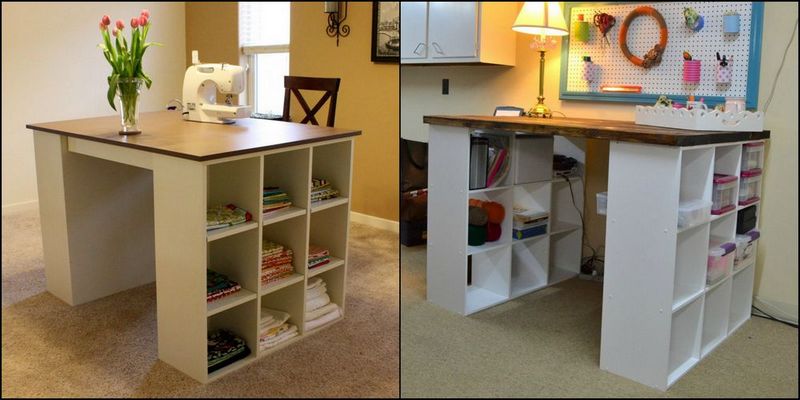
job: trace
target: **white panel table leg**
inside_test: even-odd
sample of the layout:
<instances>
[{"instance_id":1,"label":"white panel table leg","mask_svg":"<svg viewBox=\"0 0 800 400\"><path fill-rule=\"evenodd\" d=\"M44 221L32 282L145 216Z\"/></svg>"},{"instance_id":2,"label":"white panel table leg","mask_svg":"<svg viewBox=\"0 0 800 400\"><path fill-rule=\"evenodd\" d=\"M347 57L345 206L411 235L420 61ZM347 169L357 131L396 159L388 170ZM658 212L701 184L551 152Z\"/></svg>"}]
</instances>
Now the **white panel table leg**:
<instances>
[{"instance_id":1,"label":"white panel table leg","mask_svg":"<svg viewBox=\"0 0 800 400\"><path fill-rule=\"evenodd\" d=\"M467 215L470 137L468 128L461 128L436 125L430 125L429 153L428 247L427 254L427 300L459 314L465 314L466 288L466 277Z\"/></svg>"},{"instance_id":2,"label":"white panel table leg","mask_svg":"<svg viewBox=\"0 0 800 400\"><path fill-rule=\"evenodd\" d=\"M206 285L207 241L205 228L207 173L206 166L200 163L167 156L156 156L153 161L155 220L155 237L157 304L158 347L159 358L200 382L205 382L207 378L207 324Z\"/></svg>"},{"instance_id":3,"label":"white panel table leg","mask_svg":"<svg viewBox=\"0 0 800 400\"><path fill-rule=\"evenodd\" d=\"M607 218L600 368L661 390L667 387L674 276L676 256L677 208L679 200L680 170L680 148L632 143L612 142L610 146Z\"/></svg>"},{"instance_id":4,"label":"white panel table leg","mask_svg":"<svg viewBox=\"0 0 800 400\"><path fill-rule=\"evenodd\" d=\"M155 276L155 264L153 238L152 172L148 170L67 151L67 139L47 133L36 132L34 137L39 175L38 180L47 284L49 291L71 305L81 304L151 282Z\"/></svg>"}]
</instances>

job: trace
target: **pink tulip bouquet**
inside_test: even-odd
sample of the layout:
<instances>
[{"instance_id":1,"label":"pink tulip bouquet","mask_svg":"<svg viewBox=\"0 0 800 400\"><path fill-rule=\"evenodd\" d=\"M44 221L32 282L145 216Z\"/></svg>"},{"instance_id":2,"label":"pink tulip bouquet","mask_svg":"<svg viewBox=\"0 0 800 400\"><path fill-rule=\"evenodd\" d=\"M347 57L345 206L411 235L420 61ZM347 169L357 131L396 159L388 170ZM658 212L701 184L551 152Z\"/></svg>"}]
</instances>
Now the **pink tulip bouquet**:
<instances>
[{"instance_id":1,"label":"pink tulip bouquet","mask_svg":"<svg viewBox=\"0 0 800 400\"><path fill-rule=\"evenodd\" d=\"M138 130L134 127L138 122L138 96L141 82L145 82L146 88L150 88L152 81L142 69L142 60L146 49L152 45L162 46L160 43L146 42L147 35L151 24L149 10L142 10L139 16L132 18L130 22L131 32L130 44L123 34L125 26L122 20L118 19L110 33L111 18L105 14L100 21L99 26L104 42L98 45L103 51L104 56L112 68L112 72L108 79L109 88L107 94L108 101L113 109L117 110L114 101L115 93L120 97L123 132L129 124L133 126L133 132Z\"/></svg>"}]
</instances>

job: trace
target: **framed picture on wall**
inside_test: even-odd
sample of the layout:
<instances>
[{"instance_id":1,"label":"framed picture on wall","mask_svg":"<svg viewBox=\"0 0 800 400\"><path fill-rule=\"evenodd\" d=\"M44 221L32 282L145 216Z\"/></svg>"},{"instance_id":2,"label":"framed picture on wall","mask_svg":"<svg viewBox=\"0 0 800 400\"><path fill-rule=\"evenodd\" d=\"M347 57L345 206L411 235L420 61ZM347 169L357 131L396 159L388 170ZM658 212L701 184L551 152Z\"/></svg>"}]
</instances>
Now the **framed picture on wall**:
<instances>
[{"instance_id":1,"label":"framed picture on wall","mask_svg":"<svg viewBox=\"0 0 800 400\"><path fill-rule=\"evenodd\" d=\"M373 1L372 33L371 60L374 62L399 62L400 44L400 23L399 2L383 2Z\"/></svg>"}]
</instances>

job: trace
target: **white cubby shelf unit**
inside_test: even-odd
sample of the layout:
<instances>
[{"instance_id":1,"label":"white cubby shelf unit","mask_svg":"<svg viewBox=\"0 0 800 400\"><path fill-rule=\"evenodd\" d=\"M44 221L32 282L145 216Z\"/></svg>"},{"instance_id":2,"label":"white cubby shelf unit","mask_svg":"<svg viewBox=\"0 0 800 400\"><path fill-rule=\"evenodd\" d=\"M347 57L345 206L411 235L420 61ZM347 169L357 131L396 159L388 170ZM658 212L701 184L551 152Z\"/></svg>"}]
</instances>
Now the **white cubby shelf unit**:
<instances>
[{"instance_id":1,"label":"white cubby shelf unit","mask_svg":"<svg viewBox=\"0 0 800 400\"><path fill-rule=\"evenodd\" d=\"M212 381L238 369L257 359L304 338L311 332L305 326L306 288L310 277L318 276L325 280L331 301L339 305L342 315L337 322L344 316L348 242L352 154L352 139L343 139L277 150L208 164L207 205L232 203L249 211L254 216L250 223L207 233L207 267L224 274L241 285L242 289L236 294L208 303L206 308L207 330L226 329L244 339L251 352L249 356L212 373L193 377L202 382ZM289 323L298 326L298 336L266 350L260 350L258 344L259 322L262 317L261 308L280 310L290 314ZM261 249L263 240L270 240L293 250L293 274L276 282L260 285ZM262 215L262 189L269 186L277 186L288 193L292 203L291 207ZM310 203L310 185L312 176L328 179L340 193L339 197L322 202ZM329 248L332 258L331 263L309 271L307 267L309 243ZM207 351L204 342L196 351L205 355ZM331 323L313 330L319 331ZM205 366L194 371L206 371Z\"/></svg>"},{"instance_id":2,"label":"white cubby shelf unit","mask_svg":"<svg viewBox=\"0 0 800 400\"><path fill-rule=\"evenodd\" d=\"M711 200L713 174L733 175L739 179L743 142L725 143L688 147L674 147L612 141L609 162L606 250L600 368L665 391L750 318L755 264L755 243L751 255L734 268L732 257L723 276L710 284L706 280L709 250L713 243L735 242L737 214L746 207L740 206L720 215L708 215L689 227L678 228L678 203L692 200Z\"/></svg>"},{"instance_id":3,"label":"white cubby shelf unit","mask_svg":"<svg viewBox=\"0 0 800 400\"><path fill-rule=\"evenodd\" d=\"M456 313L469 315L577 276L579 272L582 243L583 182L582 177L585 144L583 139L531 135L499 130L482 130L431 125L429 182L427 268L427 300ZM507 137L510 148L510 172L496 187L469 190L470 139L471 135ZM499 202L505 210L500 239L478 246L468 246L468 199ZM549 214L547 229L544 234L518 240L513 237L513 210L515 206ZM553 152L576 158L579 164L577 176L553 178L552 168Z\"/></svg>"}]
</instances>

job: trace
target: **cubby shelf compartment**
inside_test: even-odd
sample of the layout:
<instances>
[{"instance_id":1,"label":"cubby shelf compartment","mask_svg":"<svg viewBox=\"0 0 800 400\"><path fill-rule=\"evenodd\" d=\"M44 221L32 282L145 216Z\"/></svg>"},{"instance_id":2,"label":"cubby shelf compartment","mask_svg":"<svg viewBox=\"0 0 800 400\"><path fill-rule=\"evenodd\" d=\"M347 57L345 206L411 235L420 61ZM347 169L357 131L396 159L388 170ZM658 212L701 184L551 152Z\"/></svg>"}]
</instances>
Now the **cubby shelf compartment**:
<instances>
[{"instance_id":1,"label":"cubby shelf compartment","mask_svg":"<svg viewBox=\"0 0 800 400\"><path fill-rule=\"evenodd\" d=\"M292 275L275 282L270 283L265 285L261 285L259 293L260 295L264 295L280 290L284 288L303 281L305 279L303 275L298 273L293 273Z\"/></svg>"},{"instance_id":2,"label":"cubby shelf compartment","mask_svg":"<svg viewBox=\"0 0 800 400\"><path fill-rule=\"evenodd\" d=\"M230 236L253 229L257 228L258 223L254 221L250 221L245 223L236 225L230 227L217 229L207 232L207 241L210 242Z\"/></svg>"},{"instance_id":3,"label":"cubby shelf compartment","mask_svg":"<svg viewBox=\"0 0 800 400\"><path fill-rule=\"evenodd\" d=\"M673 310L677 310L686 302L704 292L707 267L709 225L705 224L682 232L677 235L676 257L673 292Z\"/></svg>"},{"instance_id":4,"label":"cubby shelf compartment","mask_svg":"<svg viewBox=\"0 0 800 400\"><path fill-rule=\"evenodd\" d=\"M207 318L208 331L219 329L226 329L243 339L250 350L250 355L227 366L208 374L208 381L215 380L248 364L256 358L257 348L256 318L257 302L255 298L237 306L215 314Z\"/></svg>"},{"instance_id":5,"label":"cubby shelf compartment","mask_svg":"<svg viewBox=\"0 0 800 400\"><path fill-rule=\"evenodd\" d=\"M549 251L549 237L544 235L534 237L529 240L515 242L512 247L511 274L511 280L510 297L517 297L547 286L548 279Z\"/></svg>"},{"instance_id":6,"label":"cubby shelf compartment","mask_svg":"<svg viewBox=\"0 0 800 400\"><path fill-rule=\"evenodd\" d=\"M472 255L472 274L471 285L467 286L465 304L467 314L475 312L496 305L509 299L511 255L511 250L508 245L500 248Z\"/></svg>"},{"instance_id":7,"label":"cubby shelf compartment","mask_svg":"<svg viewBox=\"0 0 800 400\"><path fill-rule=\"evenodd\" d=\"M670 335L669 360L668 369L669 373L667 381L667 385L669 386L691 369L700 360L700 353L701 331L702 326L701 322L703 306L703 298L699 297L685 307L673 314Z\"/></svg>"},{"instance_id":8,"label":"cubby shelf compartment","mask_svg":"<svg viewBox=\"0 0 800 400\"><path fill-rule=\"evenodd\" d=\"M730 277L726 277L720 282L707 290L704 301L703 322L703 326L701 348L701 357L705 357L708 354L727 337L729 312L731 296L732 280Z\"/></svg>"},{"instance_id":9,"label":"cubby shelf compartment","mask_svg":"<svg viewBox=\"0 0 800 400\"><path fill-rule=\"evenodd\" d=\"M736 210L739 211L743 209L754 205L758 205L760 204L760 200L759 200L752 203L745 205L738 205Z\"/></svg>"},{"instance_id":10,"label":"cubby shelf compartment","mask_svg":"<svg viewBox=\"0 0 800 400\"><path fill-rule=\"evenodd\" d=\"M338 267L344 264L344 260L334 257L330 257L330 261L327 264L317 267L308 270L308 277L310 278Z\"/></svg>"},{"instance_id":11,"label":"cubby shelf compartment","mask_svg":"<svg viewBox=\"0 0 800 400\"><path fill-rule=\"evenodd\" d=\"M207 316L211 316L224 311L253 300L257 297L256 293L250 291L242 288L238 292L207 303Z\"/></svg>"},{"instance_id":12,"label":"cubby shelf compartment","mask_svg":"<svg viewBox=\"0 0 800 400\"><path fill-rule=\"evenodd\" d=\"M292 206L286 208L274 211L267 214L263 214L262 225L265 226L283 221L297 217L304 216L306 213L306 209Z\"/></svg>"},{"instance_id":13,"label":"cubby shelf compartment","mask_svg":"<svg viewBox=\"0 0 800 400\"><path fill-rule=\"evenodd\" d=\"M311 203L311 212L314 213L334 207L342 205L347 204L349 200L347 197L338 197L334 198Z\"/></svg>"},{"instance_id":14,"label":"cubby shelf compartment","mask_svg":"<svg viewBox=\"0 0 800 400\"><path fill-rule=\"evenodd\" d=\"M580 264L582 241L582 229L564 231L559 234L549 236L549 262L548 285L553 285L568 279L576 277L580 271Z\"/></svg>"},{"instance_id":15,"label":"cubby shelf compartment","mask_svg":"<svg viewBox=\"0 0 800 400\"><path fill-rule=\"evenodd\" d=\"M487 242L483 245L479 246L467 246L467 255L471 255L485 252L508 246L510 242L506 241L501 241L500 240L493 242Z\"/></svg>"}]
</instances>

